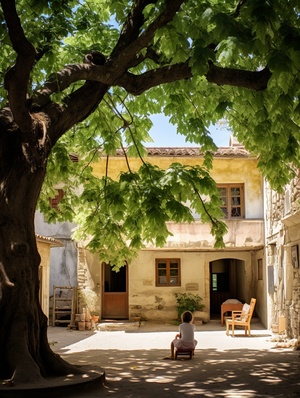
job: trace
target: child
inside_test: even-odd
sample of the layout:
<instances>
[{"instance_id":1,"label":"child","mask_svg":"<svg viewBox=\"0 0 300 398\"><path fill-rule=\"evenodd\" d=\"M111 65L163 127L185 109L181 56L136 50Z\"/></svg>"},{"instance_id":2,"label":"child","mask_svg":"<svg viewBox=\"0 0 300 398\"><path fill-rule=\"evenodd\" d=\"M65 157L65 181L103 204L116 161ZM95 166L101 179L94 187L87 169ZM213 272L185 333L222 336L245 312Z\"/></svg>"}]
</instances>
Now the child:
<instances>
[{"instance_id":1,"label":"child","mask_svg":"<svg viewBox=\"0 0 300 398\"><path fill-rule=\"evenodd\" d=\"M171 343L171 356L163 358L166 359L174 359L174 352L175 348L178 349L195 349L197 342L194 338L194 333L195 327L192 323L193 319L193 314L189 311L185 311L181 316L182 323L179 326L179 334L176 335L174 340Z\"/></svg>"}]
</instances>

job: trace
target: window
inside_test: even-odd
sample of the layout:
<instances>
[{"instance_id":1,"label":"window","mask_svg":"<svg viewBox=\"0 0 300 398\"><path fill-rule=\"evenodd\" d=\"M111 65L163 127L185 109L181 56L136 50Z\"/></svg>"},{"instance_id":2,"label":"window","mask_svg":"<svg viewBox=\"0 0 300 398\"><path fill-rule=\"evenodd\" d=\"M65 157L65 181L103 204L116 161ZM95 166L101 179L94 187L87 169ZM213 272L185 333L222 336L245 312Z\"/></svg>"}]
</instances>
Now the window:
<instances>
[{"instance_id":1,"label":"window","mask_svg":"<svg viewBox=\"0 0 300 398\"><path fill-rule=\"evenodd\" d=\"M181 283L180 278L180 260L178 259L156 259L156 286L180 286Z\"/></svg>"},{"instance_id":2,"label":"window","mask_svg":"<svg viewBox=\"0 0 300 398\"><path fill-rule=\"evenodd\" d=\"M244 189L243 184L227 184L225 185L218 185L218 189L220 194L220 196L222 203L221 208L223 212L226 219L239 219L244 218Z\"/></svg>"},{"instance_id":3,"label":"window","mask_svg":"<svg viewBox=\"0 0 300 398\"><path fill-rule=\"evenodd\" d=\"M57 189L57 195L53 198L51 198L49 199L51 208L56 209L54 210L59 210L59 204L61 201L64 195L64 190L62 189Z\"/></svg>"},{"instance_id":4,"label":"window","mask_svg":"<svg viewBox=\"0 0 300 398\"><path fill-rule=\"evenodd\" d=\"M230 291L229 274L227 273L215 273L211 274L211 290L214 292L228 292Z\"/></svg>"}]
</instances>

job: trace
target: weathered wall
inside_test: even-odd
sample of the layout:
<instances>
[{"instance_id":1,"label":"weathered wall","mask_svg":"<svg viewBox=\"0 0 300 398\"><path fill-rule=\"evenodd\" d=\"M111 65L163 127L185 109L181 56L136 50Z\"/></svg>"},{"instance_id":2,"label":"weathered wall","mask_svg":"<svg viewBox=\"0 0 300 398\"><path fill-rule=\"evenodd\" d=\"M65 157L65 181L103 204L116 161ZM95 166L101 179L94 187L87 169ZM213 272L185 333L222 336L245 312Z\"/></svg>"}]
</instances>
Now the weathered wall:
<instances>
[{"instance_id":1,"label":"weathered wall","mask_svg":"<svg viewBox=\"0 0 300 398\"><path fill-rule=\"evenodd\" d=\"M255 285L257 302L256 303L255 311L263 325L267 326L268 324L267 289L267 276L266 267L265 250L263 249L256 252L253 260L253 264L254 276L256 281ZM259 279L258 268L258 260L261 260L261 268L262 274L260 275L261 279Z\"/></svg>"},{"instance_id":2,"label":"weathered wall","mask_svg":"<svg viewBox=\"0 0 300 398\"><path fill-rule=\"evenodd\" d=\"M214 158L211 175L217 183L245 183L245 207L246 211L245 218L250 219L263 219L263 192L262 177L260 172L257 168L257 158L248 157L243 157L236 155L232 156L228 155L221 157L224 152L220 151L220 156ZM203 160L202 156L149 156L144 158L149 163L157 165L164 169L168 168L170 164L177 162L186 165L192 166L202 164ZM127 165L124 157L120 156L111 156L108 165L107 173L111 178L115 179L119 176L120 172L127 170ZM102 158L100 161L93 165L94 171L96 175L105 175L106 171L106 158ZM137 171L141 165L141 161L137 158L129 158L130 168Z\"/></svg>"},{"instance_id":3,"label":"weathered wall","mask_svg":"<svg viewBox=\"0 0 300 398\"><path fill-rule=\"evenodd\" d=\"M203 298L203 304L205 304L205 309L201 314L201 318L206 322L210 320L210 278L209 265L211 261L221 260L225 258L231 258L237 260L238 272L241 276L239 284L241 298L243 298L248 303L255 293L256 269L253 265L253 251L235 252L230 252L181 251L143 250L135 260L129 265L128 269L129 287L128 285L129 301L129 318L140 317L144 319L162 321L170 321L177 318L175 292L189 292L189 284L193 284L194 289L197 284L197 289L190 292L199 295ZM101 315L101 290L103 287L103 283L101 272L101 265L98 256L85 251L85 249L80 249L80 274L83 282L81 287L84 291L93 292L94 298L97 297L97 301L92 304L92 300L88 303L90 312ZM167 287L157 287L155 284L155 258L180 258L181 264L181 286Z\"/></svg>"},{"instance_id":4,"label":"weathered wall","mask_svg":"<svg viewBox=\"0 0 300 398\"><path fill-rule=\"evenodd\" d=\"M89 251L79 246L78 249L78 281L79 303L79 312L83 312L83 309L88 310L91 315L97 315L101 316L101 266L100 260L98 255L90 253Z\"/></svg>"},{"instance_id":5,"label":"weathered wall","mask_svg":"<svg viewBox=\"0 0 300 398\"><path fill-rule=\"evenodd\" d=\"M210 262L218 259L231 258L240 260L245 263L245 268L251 268L251 253L247 252L241 253L228 252L224 253L202 252L167 252L156 250L158 251L142 251L137 259L133 261L129 268L130 278L130 284L129 288L130 298L129 307L131 316L141 316L147 319L155 319L160 320L169 319L176 319L176 302L174 293L179 292L188 292L189 284L198 284L198 290L194 290L190 293L199 294L202 298L206 308L202 314L202 319L207 322L210 318L210 277L209 266ZM180 258L181 262L181 287L155 287L155 258ZM252 296L251 285L252 274L250 271L241 282L244 300L248 302Z\"/></svg>"},{"instance_id":6,"label":"weathered wall","mask_svg":"<svg viewBox=\"0 0 300 398\"><path fill-rule=\"evenodd\" d=\"M267 183L266 186L266 246L267 284L268 310L269 314L268 321L268 327L278 325L280 317L284 317L286 322L286 331L289 337L299 338L300 334L300 276L299 259L300 237L300 207L299 203L300 193L300 173L299 170L297 176L286 186L283 194L279 194L273 191ZM298 252L298 262L294 264L292 256L292 248Z\"/></svg>"},{"instance_id":7,"label":"weathered wall","mask_svg":"<svg viewBox=\"0 0 300 398\"><path fill-rule=\"evenodd\" d=\"M40 303L43 311L46 316L49 317L49 293L50 271L50 241L49 243L37 241L37 248L41 258L40 267Z\"/></svg>"},{"instance_id":8,"label":"weathered wall","mask_svg":"<svg viewBox=\"0 0 300 398\"><path fill-rule=\"evenodd\" d=\"M44 217L40 212L36 212L35 219L35 225L36 233L45 236L60 240L64 247L55 247L51 249L50 261L51 267L50 274L49 293L51 297L53 294L53 286L77 286L77 252L76 243L71 238L72 230L76 225L68 222L62 223L56 223L48 224L44 221Z\"/></svg>"},{"instance_id":9,"label":"weathered wall","mask_svg":"<svg viewBox=\"0 0 300 398\"><path fill-rule=\"evenodd\" d=\"M49 289L50 279L50 264L51 250L61 246L61 242L53 238L47 237L37 234L36 233L37 248L40 255L39 276L39 280L40 284L39 289L39 298L42 309L45 315L49 318L49 293L50 287Z\"/></svg>"},{"instance_id":10,"label":"weathered wall","mask_svg":"<svg viewBox=\"0 0 300 398\"><path fill-rule=\"evenodd\" d=\"M214 244L214 239L210 232L210 225L201 223L200 221L195 220L192 224L182 223L168 223L168 228L173 235L168 237L166 247L171 248L213 248ZM262 247L264 240L264 225L263 220L259 220L226 220L228 231L224 236L224 243L227 248L240 247L247 249L251 247L255 248Z\"/></svg>"}]
</instances>

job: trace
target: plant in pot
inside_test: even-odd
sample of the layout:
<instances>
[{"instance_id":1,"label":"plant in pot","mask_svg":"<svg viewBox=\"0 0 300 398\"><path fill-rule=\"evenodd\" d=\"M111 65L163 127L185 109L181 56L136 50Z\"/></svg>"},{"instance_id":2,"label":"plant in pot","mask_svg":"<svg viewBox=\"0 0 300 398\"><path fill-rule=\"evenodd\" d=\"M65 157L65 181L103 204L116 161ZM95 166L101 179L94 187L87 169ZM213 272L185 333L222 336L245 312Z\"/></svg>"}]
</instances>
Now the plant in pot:
<instances>
[{"instance_id":1,"label":"plant in pot","mask_svg":"<svg viewBox=\"0 0 300 398\"><path fill-rule=\"evenodd\" d=\"M96 313L99 306L99 298L96 292L90 289L86 288L78 290L79 302L79 306L82 310L82 314L85 314L85 319L83 319L87 322L90 322L92 318L91 314L95 314ZM99 315L98 318L99 320Z\"/></svg>"},{"instance_id":2,"label":"plant in pot","mask_svg":"<svg viewBox=\"0 0 300 398\"><path fill-rule=\"evenodd\" d=\"M185 311L190 311L193 313L196 311L203 311L206 305L202 304L203 299L197 294L187 293L182 293L178 292L180 293L175 293L175 295L177 303L177 311L178 319L180 322L181 316L181 314Z\"/></svg>"},{"instance_id":3,"label":"plant in pot","mask_svg":"<svg viewBox=\"0 0 300 398\"><path fill-rule=\"evenodd\" d=\"M93 321L93 322L97 323L99 320L99 315L93 314L91 317Z\"/></svg>"}]
</instances>

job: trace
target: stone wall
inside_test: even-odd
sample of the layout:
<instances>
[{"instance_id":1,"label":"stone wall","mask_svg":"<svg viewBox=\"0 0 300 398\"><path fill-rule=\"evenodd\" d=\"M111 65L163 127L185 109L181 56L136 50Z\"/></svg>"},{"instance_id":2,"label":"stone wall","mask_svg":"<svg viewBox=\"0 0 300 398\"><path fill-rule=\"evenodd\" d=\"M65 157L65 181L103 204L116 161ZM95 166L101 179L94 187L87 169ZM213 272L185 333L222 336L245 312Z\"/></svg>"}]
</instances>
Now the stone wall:
<instances>
[{"instance_id":1,"label":"stone wall","mask_svg":"<svg viewBox=\"0 0 300 398\"><path fill-rule=\"evenodd\" d=\"M266 183L266 254L266 263L268 271L268 291L269 327L277 325L281 317L285 317L285 329L288 336L292 338L298 338L300 335L300 317L299 313L300 305L300 278L299 258L300 240L300 206L299 202L300 194L300 174L298 170L296 176L285 188L283 193L276 193ZM292 251L298 253L298 261L296 264L292 257Z\"/></svg>"}]
</instances>

